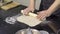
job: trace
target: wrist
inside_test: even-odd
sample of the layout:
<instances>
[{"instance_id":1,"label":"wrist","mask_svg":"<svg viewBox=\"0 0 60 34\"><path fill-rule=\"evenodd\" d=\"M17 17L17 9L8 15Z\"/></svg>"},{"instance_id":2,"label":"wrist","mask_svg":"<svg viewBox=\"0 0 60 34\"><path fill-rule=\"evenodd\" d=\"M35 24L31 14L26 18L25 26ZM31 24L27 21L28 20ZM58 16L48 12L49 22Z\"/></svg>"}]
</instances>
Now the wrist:
<instances>
[{"instance_id":1,"label":"wrist","mask_svg":"<svg viewBox=\"0 0 60 34\"><path fill-rule=\"evenodd\" d=\"M29 7L31 6L27 7L30 9L28 10L34 11L36 9L33 7Z\"/></svg>"},{"instance_id":2,"label":"wrist","mask_svg":"<svg viewBox=\"0 0 60 34\"><path fill-rule=\"evenodd\" d=\"M31 9L35 9L35 7L29 6L27 6Z\"/></svg>"},{"instance_id":3,"label":"wrist","mask_svg":"<svg viewBox=\"0 0 60 34\"><path fill-rule=\"evenodd\" d=\"M47 10L48 15L47 13L48 17L54 12L52 12L49 10Z\"/></svg>"},{"instance_id":4,"label":"wrist","mask_svg":"<svg viewBox=\"0 0 60 34\"><path fill-rule=\"evenodd\" d=\"M50 13L48 14L52 14L54 11L50 9L49 9L46 11Z\"/></svg>"}]
</instances>

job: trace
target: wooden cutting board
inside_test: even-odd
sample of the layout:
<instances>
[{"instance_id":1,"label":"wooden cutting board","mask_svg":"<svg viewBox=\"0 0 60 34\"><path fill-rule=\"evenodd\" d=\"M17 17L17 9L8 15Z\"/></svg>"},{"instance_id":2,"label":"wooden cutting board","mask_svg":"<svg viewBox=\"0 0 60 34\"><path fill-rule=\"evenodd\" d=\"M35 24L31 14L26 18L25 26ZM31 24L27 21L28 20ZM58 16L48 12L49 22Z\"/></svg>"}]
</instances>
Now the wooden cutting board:
<instances>
[{"instance_id":1,"label":"wooden cutting board","mask_svg":"<svg viewBox=\"0 0 60 34\"><path fill-rule=\"evenodd\" d=\"M19 5L20 5L20 3L14 2L13 1L12 3L5 5L1 7L3 10L7 10L15 7Z\"/></svg>"}]
</instances>

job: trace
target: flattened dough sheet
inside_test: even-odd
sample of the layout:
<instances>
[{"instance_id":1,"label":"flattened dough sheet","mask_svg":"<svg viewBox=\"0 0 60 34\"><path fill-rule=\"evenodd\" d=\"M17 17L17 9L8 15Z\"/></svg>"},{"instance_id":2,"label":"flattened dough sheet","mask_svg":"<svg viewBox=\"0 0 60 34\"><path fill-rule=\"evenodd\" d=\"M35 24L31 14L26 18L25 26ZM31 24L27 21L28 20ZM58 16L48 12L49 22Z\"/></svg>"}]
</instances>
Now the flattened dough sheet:
<instances>
[{"instance_id":1,"label":"flattened dough sheet","mask_svg":"<svg viewBox=\"0 0 60 34\"><path fill-rule=\"evenodd\" d=\"M28 16L22 15L18 17L17 16L17 21L21 22L30 26L32 26L32 27L37 25L43 21L38 20L36 17Z\"/></svg>"}]
</instances>

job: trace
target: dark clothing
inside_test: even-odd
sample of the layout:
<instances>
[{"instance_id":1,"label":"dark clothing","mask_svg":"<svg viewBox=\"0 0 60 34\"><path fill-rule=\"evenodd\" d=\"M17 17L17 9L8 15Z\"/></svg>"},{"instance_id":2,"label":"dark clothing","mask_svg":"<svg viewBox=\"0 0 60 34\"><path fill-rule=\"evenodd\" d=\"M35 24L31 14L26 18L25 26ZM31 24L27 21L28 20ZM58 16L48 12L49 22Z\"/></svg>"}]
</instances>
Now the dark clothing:
<instances>
[{"instance_id":1,"label":"dark clothing","mask_svg":"<svg viewBox=\"0 0 60 34\"><path fill-rule=\"evenodd\" d=\"M41 1L41 5L40 8L41 6L40 10L46 10L47 9L53 4L54 0L43 0ZM56 10L53 14L53 15L57 15L55 16L59 15L60 17L60 8Z\"/></svg>"}]
</instances>

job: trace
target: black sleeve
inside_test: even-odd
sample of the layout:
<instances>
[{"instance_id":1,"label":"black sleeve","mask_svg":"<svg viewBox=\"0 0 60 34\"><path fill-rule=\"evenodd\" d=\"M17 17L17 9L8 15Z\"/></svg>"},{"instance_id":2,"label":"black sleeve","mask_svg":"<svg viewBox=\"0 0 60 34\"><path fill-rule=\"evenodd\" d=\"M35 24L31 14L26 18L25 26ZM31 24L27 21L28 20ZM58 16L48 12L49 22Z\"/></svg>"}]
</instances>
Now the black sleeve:
<instances>
[{"instance_id":1,"label":"black sleeve","mask_svg":"<svg viewBox=\"0 0 60 34\"><path fill-rule=\"evenodd\" d=\"M41 0L40 9L41 10L45 10L49 8L54 1L55 0Z\"/></svg>"}]
</instances>

